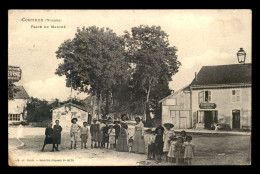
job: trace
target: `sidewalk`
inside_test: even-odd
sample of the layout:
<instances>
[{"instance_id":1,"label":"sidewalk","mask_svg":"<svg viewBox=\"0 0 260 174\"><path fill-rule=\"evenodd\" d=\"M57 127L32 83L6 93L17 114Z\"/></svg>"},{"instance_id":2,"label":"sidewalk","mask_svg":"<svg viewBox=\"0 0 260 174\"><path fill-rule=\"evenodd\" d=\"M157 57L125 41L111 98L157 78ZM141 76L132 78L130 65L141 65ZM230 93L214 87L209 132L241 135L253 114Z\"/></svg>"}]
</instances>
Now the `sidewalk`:
<instances>
[{"instance_id":1,"label":"sidewalk","mask_svg":"<svg viewBox=\"0 0 260 174\"><path fill-rule=\"evenodd\" d=\"M242 135L247 136L251 135L251 132L247 132L233 131L228 131L220 130L216 131L214 130L198 129L174 129L175 132L179 133L184 130L185 131L188 133L203 134L219 134L234 135Z\"/></svg>"},{"instance_id":2,"label":"sidewalk","mask_svg":"<svg viewBox=\"0 0 260 174\"><path fill-rule=\"evenodd\" d=\"M224 135L222 134L227 135L238 135L249 136L251 135L251 131L245 132L232 130L230 131L221 130L215 131L215 130L199 129L175 129L173 130L177 133L179 133L184 130L185 131L188 133L197 134L215 134ZM145 127L144 129L146 130L150 128ZM132 128L133 127L134 129L134 126L128 126Z\"/></svg>"}]
</instances>

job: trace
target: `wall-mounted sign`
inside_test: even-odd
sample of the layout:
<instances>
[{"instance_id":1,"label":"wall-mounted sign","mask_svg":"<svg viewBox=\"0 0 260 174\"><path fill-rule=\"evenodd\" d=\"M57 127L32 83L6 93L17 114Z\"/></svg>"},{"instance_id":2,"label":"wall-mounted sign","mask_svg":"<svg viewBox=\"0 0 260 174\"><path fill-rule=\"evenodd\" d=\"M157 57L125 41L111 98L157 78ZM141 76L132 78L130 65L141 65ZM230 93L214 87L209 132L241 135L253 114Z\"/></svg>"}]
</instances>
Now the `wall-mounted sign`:
<instances>
[{"instance_id":1,"label":"wall-mounted sign","mask_svg":"<svg viewBox=\"0 0 260 174\"><path fill-rule=\"evenodd\" d=\"M8 66L8 80L18 82L20 79L21 81L21 77L22 71L20 68L21 67L9 66Z\"/></svg>"},{"instance_id":2,"label":"wall-mounted sign","mask_svg":"<svg viewBox=\"0 0 260 174\"><path fill-rule=\"evenodd\" d=\"M215 103L200 103L199 108L202 109L215 109L217 107Z\"/></svg>"},{"instance_id":3,"label":"wall-mounted sign","mask_svg":"<svg viewBox=\"0 0 260 174\"><path fill-rule=\"evenodd\" d=\"M240 113L240 110L232 110L232 113Z\"/></svg>"}]
</instances>

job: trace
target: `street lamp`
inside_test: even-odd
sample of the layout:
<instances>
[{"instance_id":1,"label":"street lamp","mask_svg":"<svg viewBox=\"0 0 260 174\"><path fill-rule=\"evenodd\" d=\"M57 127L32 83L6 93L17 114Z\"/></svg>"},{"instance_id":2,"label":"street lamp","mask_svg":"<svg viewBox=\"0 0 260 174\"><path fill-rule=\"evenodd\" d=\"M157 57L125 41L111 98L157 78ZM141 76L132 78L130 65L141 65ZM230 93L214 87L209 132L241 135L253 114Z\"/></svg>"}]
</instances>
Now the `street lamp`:
<instances>
[{"instance_id":1,"label":"street lamp","mask_svg":"<svg viewBox=\"0 0 260 174\"><path fill-rule=\"evenodd\" d=\"M244 48L240 48L240 49L237 53L238 62L240 63L244 63L245 65L246 53L243 49Z\"/></svg>"}]
</instances>

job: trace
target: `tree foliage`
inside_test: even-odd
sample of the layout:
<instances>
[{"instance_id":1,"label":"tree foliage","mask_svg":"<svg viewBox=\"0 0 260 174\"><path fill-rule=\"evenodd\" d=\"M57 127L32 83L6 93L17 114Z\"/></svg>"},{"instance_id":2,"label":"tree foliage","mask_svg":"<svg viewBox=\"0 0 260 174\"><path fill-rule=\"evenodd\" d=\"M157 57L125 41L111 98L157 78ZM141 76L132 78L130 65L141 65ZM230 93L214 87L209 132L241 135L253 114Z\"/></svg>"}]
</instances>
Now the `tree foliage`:
<instances>
[{"instance_id":1,"label":"tree foliage","mask_svg":"<svg viewBox=\"0 0 260 174\"><path fill-rule=\"evenodd\" d=\"M142 100L145 104L144 105L144 113L147 117L147 121L151 120L150 119L150 104L151 90L155 94L151 97L156 101L158 101L156 94L158 91L161 97L168 93L169 87L167 90L168 83L173 75L177 73L180 63L177 59L177 54L176 56L177 48L174 46L171 47L169 43L168 36L159 26L152 26L152 27L141 25L138 27L133 27L130 33L126 31L124 37L126 42L127 52L127 59L135 65L133 74L133 79L134 88L136 88L136 93L138 90L138 96L141 96ZM164 87L165 91L164 93L159 91L163 89L158 87Z\"/></svg>"},{"instance_id":2,"label":"tree foliage","mask_svg":"<svg viewBox=\"0 0 260 174\"><path fill-rule=\"evenodd\" d=\"M150 111L156 112L159 108L158 101L170 94L169 86L168 84L172 76L177 73L180 63L177 59L177 48L170 45L167 34L162 30L160 26L147 26L142 25L132 28L130 33L126 30L123 36L117 36L110 28L101 28L94 26L82 29L78 28L74 38L66 40L61 44L56 53L57 59L63 59L63 62L57 67L56 74L60 76L66 75L67 86L71 86L76 90L82 92L86 92L93 96L97 96L99 108L98 114L107 114L113 112L143 115L147 115L147 120L151 119L149 115Z\"/></svg>"},{"instance_id":3,"label":"tree foliage","mask_svg":"<svg viewBox=\"0 0 260 174\"><path fill-rule=\"evenodd\" d=\"M30 122L36 122L48 120L51 120L51 112L52 106L47 104L49 103L45 100L42 100L37 98L31 97L31 101L28 103L26 108L27 110L27 121Z\"/></svg>"},{"instance_id":4,"label":"tree foliage","mask_svg":"<svg viewBox=\"0 0 260 174\"><path fill-rule=\"evenodd\" d=\"M68 87L71 82L72 83L72 87L80 91L87 92L93 95L96 95L99 100L102 99L100 95L104 95L108 100L110 94L117 85L123 83L125 79L126 72L128 69L128 65L124 57L124 42L123 38L117 36L113 31L108 28L100 28L93 26L93 27L78 29L73 40L67 40L63 43L61 45L56 53L58 58L64 59L63 63L59 65L58 69L56 70L56 74L61 76L66 74Z\"/></svg>"},{"instance_id":5,"label":"tree foliage","mask_svg":"<svg viewBox=\"0 0 260 174\"><path fill-rule=\"evenodd\" d=\"M15 96L17 93L17 92L21 91L17 88L16 88L15 84L11 81L8 81L8 100L13 100Z\"/></svg>"}]
</instances>

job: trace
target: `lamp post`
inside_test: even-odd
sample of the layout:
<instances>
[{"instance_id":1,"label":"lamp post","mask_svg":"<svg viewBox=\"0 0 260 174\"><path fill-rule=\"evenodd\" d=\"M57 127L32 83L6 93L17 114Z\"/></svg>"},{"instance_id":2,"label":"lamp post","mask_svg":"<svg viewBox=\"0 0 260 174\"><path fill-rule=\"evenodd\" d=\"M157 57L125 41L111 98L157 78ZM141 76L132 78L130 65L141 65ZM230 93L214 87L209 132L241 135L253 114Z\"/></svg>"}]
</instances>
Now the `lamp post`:
<instances>
[{"instance_id":1,"label":"lamp post","mask_svg":"<svg viewBox=\"0 0 260 174\"><path fill-rule=\"evenodd\" d=\"M238 62L240 63L244 63L245 65L246 53L243 49L244 48L240 48L240 49L237 53Z\"/></svg>"},{"instance_id":2,"label":"lamp post","mask_svg":"<svg viewBox=\"0 0 260 174\"><path fill-rule=\"evenodd\" d=\"M237 53L238 62L241 64L245 64L246 54L246 52L242 49L244 48L240 48L240 49ZM248 148L248 152L247 161L250 162L251 162L251 131L250 133L249 144Z\"/></svg>"}]
</instances>

